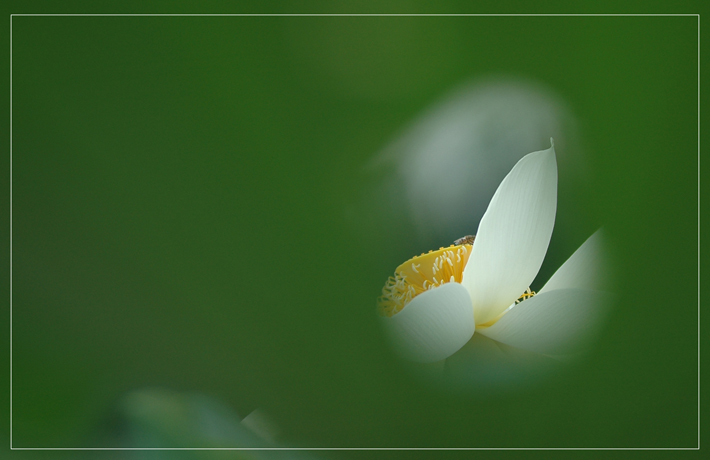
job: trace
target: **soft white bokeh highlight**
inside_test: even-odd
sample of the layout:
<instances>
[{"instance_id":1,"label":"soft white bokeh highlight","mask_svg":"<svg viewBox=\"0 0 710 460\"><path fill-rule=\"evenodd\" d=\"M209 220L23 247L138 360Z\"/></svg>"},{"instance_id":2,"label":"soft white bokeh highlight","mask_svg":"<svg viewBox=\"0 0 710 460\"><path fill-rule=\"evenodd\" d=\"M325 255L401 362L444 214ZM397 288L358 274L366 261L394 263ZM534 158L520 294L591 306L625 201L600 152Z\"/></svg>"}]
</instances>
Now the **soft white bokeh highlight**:
<instances>
[{"instance_id":1,"label":"soft white bokeh highlight","mask_svg":"<svg viewBox=\"0 0 710 460\"><path fill-rule=\"evenodd\" d=\"M471 233L477 226L494 192L502 180L520 158L534 150L546 148L552 136L560 153L557 158L560 165L569 165L570 172L580 170L580 159L574 119L562 101L549 89L527 80L511 78L499 78L466 83L449 93L406 127L394 140L375 156L368 166L370 174L384 174L380 197L385 211L410 220L421 241L444 241Z\"/></svg>"}]
</instances>

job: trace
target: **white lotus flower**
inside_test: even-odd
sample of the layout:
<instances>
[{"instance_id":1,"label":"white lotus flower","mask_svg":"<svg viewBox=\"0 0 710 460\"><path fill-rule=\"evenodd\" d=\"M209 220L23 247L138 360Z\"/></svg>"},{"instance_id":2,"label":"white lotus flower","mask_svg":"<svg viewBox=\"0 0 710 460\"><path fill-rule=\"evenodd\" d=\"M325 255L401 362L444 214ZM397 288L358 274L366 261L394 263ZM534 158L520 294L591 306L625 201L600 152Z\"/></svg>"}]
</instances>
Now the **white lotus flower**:
<instances>
[{"instance_id":1,"label":"white lotus flower","mask_svg":"<svg viewBox=\"0 0 710 460\"><path fill-rule=\"evenodd\" d=\"M539 270L548 247L554 225L557 197L557 170L553 139L549 149L528 154L518 162L500 184L480 222L474 244L466 242L420 255L400 265L387 283L379 300L379 311L397 349L408 359L421 362L441 361L456 352L478 333L510 346L551 356L571 355L581 351L595 332L609 294L599 290L601 283L601 252L599 231L587 240L560 268L537 294L528 289Z\"/></svg>"}]
</instances>

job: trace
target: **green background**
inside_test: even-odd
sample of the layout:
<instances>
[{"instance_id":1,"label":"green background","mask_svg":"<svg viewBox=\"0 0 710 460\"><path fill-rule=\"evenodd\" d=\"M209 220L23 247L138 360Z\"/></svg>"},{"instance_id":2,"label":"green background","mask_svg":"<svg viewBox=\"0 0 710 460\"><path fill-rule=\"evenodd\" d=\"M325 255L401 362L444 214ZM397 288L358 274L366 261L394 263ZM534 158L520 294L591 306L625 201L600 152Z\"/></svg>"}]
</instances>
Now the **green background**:
<instances>
[{"instance_id":1,"label":"green background","mask_svg":"<svg viewBox=\"0 0 710 460\"><path fill-rule=\"evenodd\" d=\"M260 406L282 429L286 445L349 447L695 447L698 441L698 78L697 17L14 17L12 21L13 447L110 446L100 434L120 397L133 389L156 388L209 395L243 416ZM392 229L383 228L381 239L365 237L346 211L368 197L362 166L419 114L461 81L489 75L510 75L540 82L560 95L578 118L591 173L588 186L570 191L578 199L564 208L589 224L575 235L554 234L545 277L566 257L561 240L581 241L599 225L606 227L616 263L618 301L592 358L541 384L514 389L452 391L415 377L391 352L377 325L373 304L386 277L405 258L429 248L391 242ZM403 242L412 239L403 222L392 222Z\"/></svg>"}]
</instances>

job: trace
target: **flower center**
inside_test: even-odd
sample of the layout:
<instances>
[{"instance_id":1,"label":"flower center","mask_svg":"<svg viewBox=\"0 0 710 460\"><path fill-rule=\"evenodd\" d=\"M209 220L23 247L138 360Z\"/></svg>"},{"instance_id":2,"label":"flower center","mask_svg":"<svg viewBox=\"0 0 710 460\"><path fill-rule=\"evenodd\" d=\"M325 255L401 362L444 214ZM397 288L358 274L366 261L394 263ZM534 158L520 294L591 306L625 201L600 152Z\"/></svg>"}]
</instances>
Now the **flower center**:
<instances>
[{"instance_id":1,"label":"flower center","mask_svg":"<svg viewBox=\"0 0 710 460\"><path fill-rule=\"evenodd\" d=\"M536 292L531 290L529 286L524 293L510 306L493 319L485 323L477 324L475 329L481 329L489 327L496 323L499 319L503 317L510 309L524 301L536 295Z\"/></svg>"},{"instance_id":2,"label":"flower center","mask_svg":"<svg viewBox=\"0 0 710 460\"><path fill-rule=\"evenodd\" d=\"M382 294L378 299L378 313L383 316L390 317L402 310L412 299L423 292L436 288L446 283L453 282L461 283L464 269L471 252L472 245L467 243L451 246L419 255L405 262L396 268L394 276L390 276L382 290Z\"/></svg>"}]
</instances>

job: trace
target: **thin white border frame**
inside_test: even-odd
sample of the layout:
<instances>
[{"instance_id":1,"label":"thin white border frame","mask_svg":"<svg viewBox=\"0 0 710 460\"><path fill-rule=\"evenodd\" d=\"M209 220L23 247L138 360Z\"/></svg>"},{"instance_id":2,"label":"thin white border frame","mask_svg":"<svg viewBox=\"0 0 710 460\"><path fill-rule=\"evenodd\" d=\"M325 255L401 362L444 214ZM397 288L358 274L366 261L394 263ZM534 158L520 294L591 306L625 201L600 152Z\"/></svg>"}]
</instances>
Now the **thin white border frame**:
<instances>
[{"instance_id":1,"label":"thin white border frame","mask_svg":"<svg viewBox=\"0 0 710 460\"><path fill-rule=\"evenodd\" d=\"M134 450L159 451L189 450L238 451L306 451L381 450L385 451L436 450L448 451L455 450L463 451L470 450L566 450L571 451L592 450L700 450L700 281L700 215L701 210L700 199L700 14L677 13L673 14L635 14L631 13L609 14L526 14L520 13L502 14L444 13L440 14L398 13L356 13L352 14L340 13L309 14L285 13L238 13L216 14L164 13L119 13L115 14L93 13L29 13L12 13L10 17L10 115L9 129L10 149L9 201L10 283L9 289L10 299L10 383L9 419L10 425L10 450L61 451L130 451ZM697 231L698 267L697 271L698 323L698 359L697 363L698 373L698 447L621 447L615 448L593 447L566 447L562 448L550 447L510 447L506 448L488 447L349 447L213 447L196 448L186 447L181 448L119 447L106 448L96 447L44 447L13 447L13 434L12 361L12 275L12 134L12 93L12 22L14 16L23 17L161 17L342 17L511 17L691 17L696 17L698 34L697 43L697 98L697 155L698 174L697 181L698 197L697 212L698 224Z\"/></svg>"}]
</instances>

